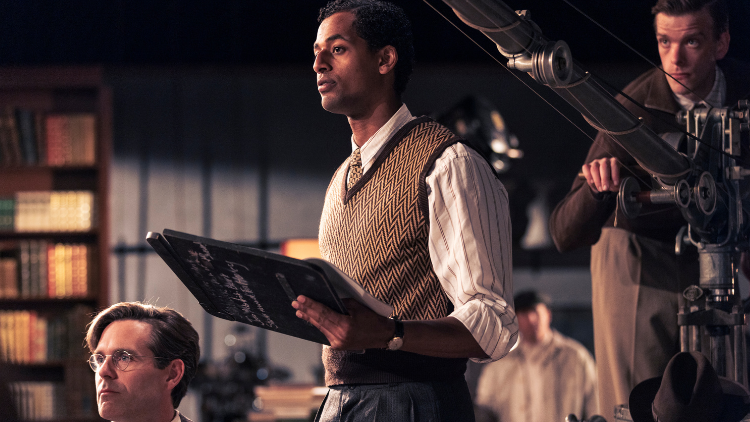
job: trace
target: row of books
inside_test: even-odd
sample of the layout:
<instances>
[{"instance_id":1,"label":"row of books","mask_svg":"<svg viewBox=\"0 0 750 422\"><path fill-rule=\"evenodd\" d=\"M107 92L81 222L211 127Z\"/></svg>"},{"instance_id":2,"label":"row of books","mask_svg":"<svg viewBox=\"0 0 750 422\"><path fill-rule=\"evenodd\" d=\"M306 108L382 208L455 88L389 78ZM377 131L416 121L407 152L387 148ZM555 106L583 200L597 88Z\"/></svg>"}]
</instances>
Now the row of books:
<instances>
[{"instance_id":1,"label":"row of books","mask_svg":"<svg viewBox=\"0 0 750 422\"><path fill-rule=\"evenodd\" d=\"M7 166L34 165L65 166L70 165L95 165L96 119L94 113L46 113L25 109L8 107L0 116L0 164Z\"/></svg>"},{"instance_id":2,"label":"row of books","mask_svg":"<svg viewBox=\"0 0 750 422\"><path fill-rule=\"evenodd\" d=\"M65 382L43 381L17 381L9 384L19 419L23 421L68 420L97 420L96 395L94 375L86 362L71 365L65 369Z\"/></svg>"},{"instance_id":3,"label":"row of books","mask_svg":"<svg viewBox=\"0 0 750 422\"><path fill-rule=\"evenodd\" d=\"M0 231L33 232L79 232L91 230L94 224L95 213L94 206L94 193L90 191L23 191L16 193L14 198L6 198L0 199Z\"/></svg>"},{"instance_id":4,"label":"row of books","mask_svg":"<svg viewBox=\"0 0 750 422\"><path fill-rule=\"evenodd\" d=\"M61 382L15 382L10 384L11 393L14 398L18 416L21 420L28 421L40 421L51 420L64 417L66 416L65 396L65 385Z\"/></svg>"},{"instance_id":5,"label":"row of books","mask_svg":"<svg viewBox=\"0 0 750 422\"><path fill-rule=\"evenodd\" d=\"M62 361L68 359L78 359L82 365L85 365L86 352L83 347L85 328L91 318L92 308L82 305L77 305L72 310L62 313L44 313L28 310L16 310L0 311L0 357L3 361L18 364L35 364Z\"/></svg>"},{"instance_id":6,"label":"row of books","mask_svg":"<svg viewBox=\"0 0 750 422\"><path fill-rule=\"evenodd\" d=\"M6 249L2 249L3 245L0 245L0 298L69 298L90 296L90 283L94 260L93 246L81 243L56 243L45 240L23 240L16 243L6 243ZM17 245L17 250L12 246Z\"/></svg>"}]
</instances>

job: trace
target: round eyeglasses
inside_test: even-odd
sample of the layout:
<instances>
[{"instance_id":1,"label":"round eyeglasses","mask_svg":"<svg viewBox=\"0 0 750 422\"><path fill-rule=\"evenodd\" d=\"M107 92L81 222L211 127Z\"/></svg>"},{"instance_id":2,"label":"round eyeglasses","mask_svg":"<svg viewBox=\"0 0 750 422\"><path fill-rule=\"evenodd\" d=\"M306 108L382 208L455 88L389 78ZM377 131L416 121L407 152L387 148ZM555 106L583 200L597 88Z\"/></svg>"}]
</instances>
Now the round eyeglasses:
<instances>
[{"instance_id":1,"label":"round eyeglasses","mask_svg":"<svg viewBox=\"0 0 750 422\"><path fill-rule=\"evenodd\" d=\"M137 355L130 354L129 352L123 350L119 350L110 355L98 354L92 354L88 360L90 366L93 371L96 372L103 366L106 360L106 357L111 356L116 368L124 372L134 357L143 358L166 359L168 358Z\"/></svg>"}]
</instances>

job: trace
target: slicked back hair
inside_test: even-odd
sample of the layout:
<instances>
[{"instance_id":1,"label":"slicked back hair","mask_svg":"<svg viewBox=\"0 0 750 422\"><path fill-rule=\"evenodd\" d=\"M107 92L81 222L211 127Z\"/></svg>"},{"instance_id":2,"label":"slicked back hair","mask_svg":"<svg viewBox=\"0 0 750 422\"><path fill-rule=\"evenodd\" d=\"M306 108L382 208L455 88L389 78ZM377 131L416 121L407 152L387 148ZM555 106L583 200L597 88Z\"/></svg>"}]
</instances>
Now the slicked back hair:
<instances>
[{"instance_id":1,"label":"slicked back hair","mask_svg":"<svg viewBox=\"0 0 750 422\"><path fill-rule=\"evenodd\" d=\"M97 346L106 327L115 321L124 320L132 320L139 321L149 324L152 328L148 346L149 350L156 356L165 359L154 359L155 365L158 369L164 369L175 359L183 360L185 368L183 376L179 383L171 391L172 404L176 409L187 392L188 385L195 376L200 355L199 340L198 334L191 324L182 314L168 307L158 307L138 302L121 302L113 305L99 313L89 324L86 339L89 350L93 353Z\"/></svg>"},{"instance_id":2,"label":"slicked back hair","mask_svg":"<svg viewBox=\"0 0 750 422\"><path fill-rule=\"evenodd\" d=\"M353 25L359 37L366 41L371 51L376 51L388 45L393 46L396 50L399 57L394 70L395 74L394 89L399 98L405 90L413 69L414 58L413 37L411 24L407 16L401 8L391 3L377 0L333 0L320 10L318 23L339 12L350 12L354 14L355 18Z\"/></svg>"},{"instance_id":3,"label":"slicked back hair","mask_svg":"<svg viewBox=\"0 0 750 422\"><path fill-rule=\"evenodd\" d=\"M713 21L713 26L714 38L718 39L720 35L728 30L729 18L728 6L725 0L658 0L652 10L652 14L655 16L660 13L670 16L679 16L691 13L701 12L705 7Z\"/></svg>"}]
</instances>

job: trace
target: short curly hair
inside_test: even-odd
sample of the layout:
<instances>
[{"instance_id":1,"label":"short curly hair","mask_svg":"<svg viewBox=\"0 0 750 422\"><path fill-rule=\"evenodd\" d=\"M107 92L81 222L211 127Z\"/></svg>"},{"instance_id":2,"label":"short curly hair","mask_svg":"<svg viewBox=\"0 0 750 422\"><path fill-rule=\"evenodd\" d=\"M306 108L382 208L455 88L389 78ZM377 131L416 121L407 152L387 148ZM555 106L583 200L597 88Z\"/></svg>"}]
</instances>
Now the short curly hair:
<instances>
[{"instance_id":1,"label":"short curly hair","mask_svg":"<svg viewBox=\"0 0 750 422\"><path fill-rule=\"evenodd\" d=\"M86 339L86 344L92 353L96 348L106 327L115 321L124 320L131 320L140 321L151 325L152 332L148 347L154 355L166 359L154 359L157 368L163 369L172 361L176 359L183 360L185 367L183 377L171 392L172 403L174 408L178 407L182 399L186 395L189 383L195 376L200 355L199 336L193 326L182 314L168 307L158 307L138 302L121 302L113 305L99 313L89 324Z\"/></svg>"},{"instance_id":2,"label":"short curly hair","mask_svg":"<svg viewBox=\"0 0 750 422\"><path fill-rule=\"evenodd\" d=\"M320 10L318 23L338 12L352 12L355 17L353 25L359 37L365 40L372 52L389 45L397 50L398 60L395 69L394 89L399 97L404 92L413 70L414 58L413 37L411 24L405 13L400 7L388 2L376 0L333 0Z\"/></svg>"}]
</instances>

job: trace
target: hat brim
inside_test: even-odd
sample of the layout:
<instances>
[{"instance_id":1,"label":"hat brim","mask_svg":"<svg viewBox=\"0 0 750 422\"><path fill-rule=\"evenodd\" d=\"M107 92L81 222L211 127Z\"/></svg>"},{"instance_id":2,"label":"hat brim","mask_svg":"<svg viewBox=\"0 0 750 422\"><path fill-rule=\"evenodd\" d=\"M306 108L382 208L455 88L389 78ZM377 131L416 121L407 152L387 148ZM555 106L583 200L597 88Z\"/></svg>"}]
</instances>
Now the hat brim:
<instances>
[{"instance_id":1,"label":"hat brim","mask_svg":"<svg viewBox=\"0 0 750 422\"><path fill-rule=\"evenodd\" d=\"M730 379L723 377L719 377L720 384L724 395L724 406L720 420L722 422L737 422L742 420L750 411L750 391L742 385Z\"/></svg>"},{"instance_id":2,"label":"hat brim","mask_svg":"<svg viewBox=\"0 0 750 422\"><path fill-rule=\"evenodd\" d=\"M656 377L643 381L634 387L629 397L629 408L631 417L634 422L655 422L652 413L652 404L661 384L662 377Z\"/></svg>"},{"instance_id":3,"label":"hat brim","mask_svg":"<svg viewBox=\"0 0 750 422\"><path fill-rule=\"evenodd\" d=\"M719 377L724 399L724 404L719 422L737 422L742 420L750 411L750 392L742 385L724 377ZM661 384L662 377L656 377L644 381L638 384L631 392L629 399L629 408L631 417L633 422L655 422L653 417L652 408L652 404Z\"/></svg>"}]
</instances>

